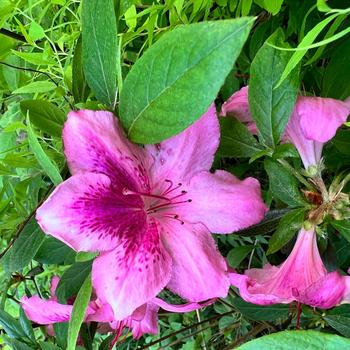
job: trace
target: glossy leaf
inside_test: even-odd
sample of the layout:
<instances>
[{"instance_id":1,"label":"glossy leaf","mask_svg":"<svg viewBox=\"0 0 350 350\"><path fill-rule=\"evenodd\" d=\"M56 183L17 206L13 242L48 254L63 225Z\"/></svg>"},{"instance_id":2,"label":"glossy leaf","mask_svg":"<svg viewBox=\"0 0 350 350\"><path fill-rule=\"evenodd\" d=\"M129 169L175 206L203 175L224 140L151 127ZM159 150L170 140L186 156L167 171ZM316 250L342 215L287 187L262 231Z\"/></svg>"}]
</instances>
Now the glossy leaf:
<instances>
[{"instance_id":1,"label":"glossy leaf","mask_svg":"<svg viewBox=\"0 0 350 350\"><path fill-rule=\"evenodd\" d=\"M251 341L237 348L237 350L255 350L259 349L280 350L296 350L294 349L303 350L333 350L346 349L350 348L350 340L337 335L324 333L311 330L303 331L305 330L299 330L297 331L285 331L267 335Z\"/></svg>"},{"instance_id":2,"label":"glossy leaf","mask_svg":"<svg viewBox=\"0 0 350 350\"><path fill-rule=\"evenodd\" d=\"M332 221L331 223L334 228L349 242L350 242L350 221L348 220L343 220L339 221Z\"/></svg>"},{"instance_id":3,"label":"glossy leaf","mask_svg":"<svg viewBox=\"0 0 350 350\"><path fill-rule=\"evenodd\" d=\"M331 310L323 317L331 327L338 331L340 334L348 338L350 337L350 305L341 305Z\"/></svg>"},{"instance_id":4,"label":"glossy leaf","mask_svg":"<svg viewBox=\"0 0 350 350\"><path fill-rule=\"evenodd\" d=\"M298 69L295 69L285 82L279 88L275 89L276 83L280 77L290 56L290 53L277 50L269 46L268 43L278 44L282 46L287 46L284 42L284 38L283 31L279 29L269 38L257 53L251 65L251 77L249 85L249 103L253 119L255 120L261 139L267 146L274 147L278 142L284 130L293 109L295 103L299 81L298 74Z\"/></svg>"},{"instance_id":5,"label":"glossy leaf","mask_svg":"<svg viewBox=\"0 0 350 350\"><path fill-rule=\"evenodd\" d=\"M305 208L298 208L300 209L295 209L287 213L280 221L275 232L271 237L269 241L269 246L267 254L271 254L278 251L294 237L301 228L304 220L305 212Z\"/></svg>"},{"instance_id":6,"label":"glossy leaf","mask_svg":"<svg viewBox=\"0 0 350 350\"><path fill-rule=\"evenodd\" d=\"M179 27L165 34L136 62L125 80L120 98L120 118L131 140L141 143L156 143L183 130L200 117L208 108L215 98L224 82L243 46L254 20L250 18L240 18L233 20L203 22Z\"/></svg>"},{"instance_id":7,"label":"glossy leaf","mask_svg":"<svg viewBox=\"0 0 350 350\"><path fill-rule=\"evenodd\" d=\"M103 0L99 1L91 0L84 0L82 3L82 44L83 66L86 79L91 89L99 101L109 106L114 106L116 100L117 86L116 82L117 74L118 55L117 42L117 29L114 5L114 0Z\"/></svg>"},{"instance_id":8,"label":"glossy leaf","mask_svg":"<svg viewBox=\"0 0 350 350\"><path fill-rule=\"evenodd\" d=\"M14 94L31 94L44 92L48 92L53 90L56 89L56 85L52 82L47 80L43 80L39 81L33 81L33 82L23 86L11 92Z\"/></svg>"}]
</instances>

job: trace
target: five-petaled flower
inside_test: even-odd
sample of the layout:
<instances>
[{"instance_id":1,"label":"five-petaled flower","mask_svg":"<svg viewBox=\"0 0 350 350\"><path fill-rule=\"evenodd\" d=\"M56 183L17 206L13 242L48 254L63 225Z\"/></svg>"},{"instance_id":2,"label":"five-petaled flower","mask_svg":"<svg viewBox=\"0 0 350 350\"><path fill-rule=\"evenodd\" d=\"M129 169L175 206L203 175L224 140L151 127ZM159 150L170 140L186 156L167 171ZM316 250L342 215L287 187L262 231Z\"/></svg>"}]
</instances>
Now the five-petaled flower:
<instances>
[{"instance_id":1,"label":"five-petaled flower","mask_svg":"<svg viewBox=\"0 0 350 350\"><path fill-rule=\"evenodd\" d=\"M267 210L261 198L259 182L251 177L241 181L226 171L209 172L219 140L219 128L215 107L211 106L205 115L185 131L157 145L138 146L128 141L114 116L110 112L82 110L77 112L70 112L63 131L63 137L65 153L72 176L57 187L48 199L37 211L37 219L43 231L61 240L77 251L99 251L100 255L94 260L92 272L93 286L100 301L111 306L116 320L124 320L138 308L152 300L165 286L190 302L198 302L217 297L226 297L230 285L225 261L218 251L210 232L229 233L259 222Z\"/></svg>"},{"instance_id":2,"label":"five-petaled flower","mask_svg":"<svg viewBox=\"0 0 350 350\"><path fill-rule=\"evenodd\" d=\"M282 140L286 142L291 142L297 148L306 170L310 166L317 166L321 159L322 148L324 144L334 137L337 130L346 120L350 112L350 100L342 101L330 98L298 96L297 100L285 130ZM222 106L222 115L232 114L240 121L246 123L249 130L253 133L258 133L249 109L248 96L248 86L245 86L230 97Z\"/></svg>"},{"instance_id":3,"label":"five-petaled flower","mask_svg":"<svg viewBox=\"0 0 350 350\"><path fill-rule=\"evenodd\" d=\"M315 307L326 309L331 308L340 303L349 295L349 277L340 275L337 271L332 272L328 272L323 264L318 250L315 230L312 228L308 230L301 229L294 247L288 258L279 267L267 264L262 268L254 268L245 271L244 275L239 274L234 272L230 273L230 277L231 283L239 289L241 297L245 300L252 303L260 305L268 305L278 303L288 303L295 301Z\"/></svg>"}]
</instances>

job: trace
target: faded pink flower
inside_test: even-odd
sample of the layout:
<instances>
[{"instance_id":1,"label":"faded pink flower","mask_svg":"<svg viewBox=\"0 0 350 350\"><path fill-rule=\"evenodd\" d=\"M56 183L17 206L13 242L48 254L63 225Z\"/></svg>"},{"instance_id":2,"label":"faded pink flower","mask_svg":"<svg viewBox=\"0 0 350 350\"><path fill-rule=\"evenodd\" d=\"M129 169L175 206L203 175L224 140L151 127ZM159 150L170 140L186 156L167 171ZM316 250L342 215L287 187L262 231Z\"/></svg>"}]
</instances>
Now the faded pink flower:
<instances>
[{"instance_id":1,"label":"faded pink flower","mask_svg":"<svg viewBox=\"0 0 350 350\"><path fill-rule=\"evenodd\" d=\"M159 307L167 311L179 313L189 312L209 305L216 300L212 299L204 303L190 303L179 305L173 305L166 302L159 298L155 298L135 310L132 315L121 321L115 321L113 311L109 305L104 305L94 296L88 306L85 317L85 322L102 322L98 329L100 333L112 332L116 331L115 342L120 337L124 328L129 328L132 332L134 339L138 339L145 334L158 334L158 315ZM28 318L37 323L43 325L50 325L60 322L68 322L71 316L73 305L63 304L59 303L55 293L59 280L58 276L54 276L51 281L51 297L48 299L42 299L37 296L33 296L29 298L25 296L21 299L21 304Z\"/></svg>"},{"instance_id":2,"label":"faded pink flower","mask_svg":"<svg viewBox=\"0 0 350 350\"><path fill-rule=\"evenodd\" d=\"M278 267L267 264L262 269L256 268L247 270L244 275L238 274L234 272L230 274L231 283L238 288L243 299L254 304L267 305L278 303L289 303L293 301L297 301L312 306L327 309L333 307L342 301L346 292L346 286L348 277L341 276L338 272L332 272L328 273L320 257L317 245L316 234L314 229L309 230L301 229L294 247L287 260Z\"/></svg>"},{"instance_id":3,"label":"faded pink flower","mask_svg":"<svg viewBox=\"0 0 350 350\"><path fill-rule=\"evenodd\" d=\"M283 141L292 143L297 148L306 169L310 166L318 164L321 159L321 155L323 144L335 136L336 131L346 120L350 112L350 106L349 99L343 102L332 98L310 97L299 96L282 138ZM222 115L232 114L240 121L247 124L248 129L255 135L257 130L249 109L248 96L248 86L246 86L231 96L228 101L223 104L222 109Z\"/></svg>"},{"instance_id":4,"label":"faded pink flower","mask_svg":"<svg viewBox=\"0 0 350 350\"><path fill-rule=\"evenodd\" d=\"M37 211L37 219L43 231L61 240L77 251L98 251L102 253L93 261L92 282L99 300L112 307L115 319L120 321L133 314L134 310L150 301L165 287L189 301L197 302L227 295L229 283L225 261L218 251L210 232L227 233L249 226L260 221L266 212L266 207L261 198L259 182L251 177L241 181L226 171L209 172L219 140L219 127L214 106L211 106L206 114L185 131L157 145L137 146L128 141L117 121L111 113L103 111L82 111L69 113L63 132L65 153L70 170L73 176L58 186L48 199Z\"/></svg>"}]
</instances>

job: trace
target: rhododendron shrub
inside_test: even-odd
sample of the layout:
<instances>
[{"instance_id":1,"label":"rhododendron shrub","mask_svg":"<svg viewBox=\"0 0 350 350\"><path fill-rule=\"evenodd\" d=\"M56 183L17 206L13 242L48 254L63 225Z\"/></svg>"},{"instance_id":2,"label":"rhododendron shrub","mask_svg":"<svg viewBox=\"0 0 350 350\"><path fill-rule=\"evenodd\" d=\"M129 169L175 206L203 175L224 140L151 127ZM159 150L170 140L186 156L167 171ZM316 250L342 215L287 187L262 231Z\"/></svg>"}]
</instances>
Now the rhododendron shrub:
<instances>
[{"instance_id":1,"label":"rhododendron shrub","mask_svg":"<svg viewBox=\"0 0 350 350\"><path fill-rule=\"evenodd\" d=\"M15 1L5 0L0 3L0 347L5 350L226 349L350 349L350 120L350 70L349 5L346 0L328 1L259 0L249 1L131 1L95 0Z\"/></svg>"}]
</instances>

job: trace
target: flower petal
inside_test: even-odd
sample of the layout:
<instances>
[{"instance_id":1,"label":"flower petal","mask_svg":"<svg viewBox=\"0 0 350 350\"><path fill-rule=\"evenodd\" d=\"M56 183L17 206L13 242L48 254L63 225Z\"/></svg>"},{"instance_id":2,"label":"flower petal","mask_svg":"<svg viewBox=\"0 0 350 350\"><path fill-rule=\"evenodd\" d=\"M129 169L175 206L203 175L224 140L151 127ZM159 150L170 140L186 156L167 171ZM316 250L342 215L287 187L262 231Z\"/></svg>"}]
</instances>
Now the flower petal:
<instances>
[{"instance_id":1,"label":"flower petal","mask_svg":"<svg viewBox=\"0 0 350 350\"><path fill-rule=\"evenodd\" d=\"M149 166L146 152L140 147L133 144L125 137L124 133L117 120L111 112L101 111L80 110L76 112L70 112L66 123L63 130L63 137L65 153L71 173L86 172L101 173L109 176L114 184L120 189L127 188L134 191L136 190L143 191L148 190L149 186L145 168Z\"/></svg>"},{"instance_id":2,"label":"flower petal","mask_svg":"<svg viewBox=\"0 0 350 350\"><path fill-rule=\"evenodd\" d=\"M60 322L65 322L69 321L73 306L71 305L65 305L61 304L56 301L52 300L48 300L42 299L37 296L33 296L29 298L25 297L21 298L21 304L28 318L34 322L44 325L57 323Z\"/></svg>"},{"instance_id":3,"label":"flower petal","mask_svg":"<svg viewBox=\"0 0 350 350\"><path fill-rule=\"evenodd\" d=\"M244 122L253 122L252 116L250 112L248 98L248 86L244 86L238 91L233 94L222 106L222 110L221 115L225 116L229 114L233 114L239 121Z\"/></svg>"},{"instance_id":4,"label":"flower petal","mask_svg":"<svg viewBox=\"0 0 350 350\"><path fill-rule=\"evenodd\" d=\"M225 171L218 170L213 174L206 172L202 172L194 177L191 181L188 188L188 195L192 202L183 204L175 209L183 221L187 221L193 223L203 223L211 232L220 233L230 233L247 227L257 223L262 220L267 210L267 208L261 197L260 186L259 182L253 178L248 178L242 181Z\"/></svg>"},{"instance_id":5,"label":"flower petal","mask_svg":"<svg viewBox=\"0 0 350 350\"><path fill-rule=\"evenodd\" d=\"M297 99L296 112L300 117L300 125L304 134L307 139L325 143L335 136L336 131L346 120L350 112L350 107L345 102L331 98L311 97L304 97L302 96Z\"/></svg>"},{"instance_id":6,"label":"flower petal","mask_svg":"<svg viewBox=\"0 0 350 350\"><path fill-rule=\"evenodd\" d=\"M298 298L300 302L315 307L326 309L334 307L342 301L346 288L346 284L345 280L347 277L342 276L337 272L331 272L326 275L316 282L312 284L305 290L301 294Z\"/></svg>"},{"instance_id":7,"label":"flower petal","mask_svg":"<svg viewBox=\"0 0 350 350\"><path fill-rule=\"evenodd\" d=\"M101 251L113 249L121 239L122 235L136 235L144 229L146 220L143 208L143 201L138 196L118 194L115 190L110 180L106 175L92 173L76 174L59 185L51 195L37 211L36 218L43 231L64 242L77 251Z\"/></svg>"},{"instance_id":8,"label":"flower petal","mask_svg":"<svg viewBox=\"0 0 350 350\"><path fill-rule=\"evenodd\" d=\"M195 174L203 170L209 170L213 162L215 152L218 146L220 133L218 120L216 114L215 106L213 104L202 117L191 126L181 133L162 142L158 145L148 146L146 148L149 153L154 159L154 164L151 170L151 174L154 184L158 183L160 179L168 179L176 182L188 180Z\"/></svg>"},{"instance_id":9,"label":"flower petal","mask_svg":"<svg viewBox=\"0 0 350 350\"><path fill-rule=\"evenodd\" d=\"M229 283L226 271L227 266L225 261L218 251L214 240L206 228L202 225L193 225L186 223L182 225L175 220L172 226L168 222L162 223L161 239L173 260L173 266L171 279L167 287L189 301L198 302L217 297L226 297L228 291Z\"/></svg>"},{"instance_id":10,"label":"flower petal","mask_svg":"<svg viewBox=\"0 0 350 350\"><path fill-rule=\"evenodd\" d=\"M138 339L145 334L152 334L156 335L158 332L158 314L159 306L151 302L150 301L147 305L143 319L139 321L135 320L131 320L131 326L133 337L133 338L137 340Z\"/></svg>"},{"instance_id":11,"label":"flower petal","mask_svg":"<svg viewBox=\"0 0 350 350\"><path fill-rule=\"evenodd\" d=\"M116 320L122 320L132 314L136 308L147 302L156 296L161 289L167 284L170 278L171 268L171 258L163 247L159 239L158 228L154 220L149 222L148 229L136 239L133 236L125 237L123 242L110 252L102 254L94 260L92 272L92 279L96 294L102 303L106 303L111 305Z\"/></svg>"},{"instance_id":12,"label":"flower petal","mask_svg":"<svg viewBox=\"0 0 350 350\"><path fill-rule=\"evenodd\" d=\"M170 304L163 300L159 298L153 298L152 302L160 307L164 310L177 313L182 313L189 312L203 308L214 303L216 299L211 299L206 302L200 303L192 302L184 304Z\"/></svg>"}]
</instances>

